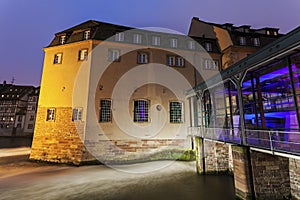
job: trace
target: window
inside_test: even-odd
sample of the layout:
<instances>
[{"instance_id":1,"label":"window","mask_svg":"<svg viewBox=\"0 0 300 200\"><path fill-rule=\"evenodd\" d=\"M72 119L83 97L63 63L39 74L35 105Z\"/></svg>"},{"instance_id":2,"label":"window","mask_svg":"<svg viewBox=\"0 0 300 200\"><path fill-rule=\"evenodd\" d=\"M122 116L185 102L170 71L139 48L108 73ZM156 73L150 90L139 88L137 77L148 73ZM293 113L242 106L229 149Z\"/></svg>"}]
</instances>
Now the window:
<instances>
[{"instance_id":1,"label":"window","mask_svg":"<svg viewBox=\"0 0 300 200\"><path fill-rule=\"evenodd\" d=\"M204 59L203 64L205 70L218 70L218 60Z\"/></svg>"},{"instance_id":2,"label":"window","mask_svg":"<svg viewBox=\"0 0 300 200\"><path fill-rule=\"evenodd\" d=\"M212 44L210 42L207 42L206 41L205 46L206 51L210 51L208 52L212 51Z\"/></svg>"},{"instance_id":3,"label":"window","mask_svg":"<svg viewBox=\"0 0 300 200\"><path fill-rule=\"evenodd\" d=\"M137 56L137 62L140 64L144 64L149 62L148 58L148 56L149 58L148 53L138 53Z\"/></svg>"},{"instance_id":4,"label":"window","mask_svg":"<svg viewBox=\"0 0 300 200\"><path fill-rule=\"evenodd\" d=\"M176 63L175 63L177 67L183 67L184 65L184 59L183 58L178 56L177 58L176 56Z\"/></svg>"},{"instance_id":5,"label":"window","mask_svg":"<svg viewBox=\"0 0 300 200\"><path fill-rule=\"evenodd\" d=\"M274 36L277 36L278 35L277 31L274 31Z\"/></svg>"},{"instance_id":6,"label":"window","mask_svg":"<svg viewBox=\"0 0 300 200\"><path fill-rule=\"evenodd\" d=\"M246 38L244 37L240 37L239 42L240 40L240 45L246 45Z\"/></svg>"},{"instance_id":7,"label":"window","mask_svg":"<svg viewBox=\"0 0 300 200\"><path fill-rule=\"evenodd\" d=\"M90 39L90 34L91 34L90 30L86 30L88 31L84 31L83 39L86 40Z\"/></svg>"},{"instance_id":8,"label":"window","mask_svg":"<svg viewBox=\"0 0 300 200\"><path fill-rule=\"evenodd\" d=\"M100 113L99 122L111 122L111 100L109 99L101 99L100 102Z\"/></svg>"},{"instance_id":9,"label":"window","mask_svg":"<svg viewBox=\"0 0 300 200\"><path fill-rule=\"evenodd\" d=\"M170 123L182 123L183 121L182 109L183 107L181 102L176 101L172 101L172 103L171 101L169 105L170 107Z\"/></svg>"},{"instance_id":10,"label":"window","mask_svg":"<svg viewBox=\"0 0 300 200\"><path fill-rule=\"evenodd\" d=\"M89 59L88 58L88 50L86 49L82 49L84 50L80 50L78 56L78 60L81 61Z\"/></svg>"},{"instance_id":11,"label":"window","mask_svg":"<svg viewBox=\"0 0 300 200\"><path fill-rule=\"evenodd\" d=\"M134 122L138 122L139 123L144 122L148 122L148 117L149 113L148 115L149 109L149 100L135 100L134 103Z\"/></svg>"},{"instance_id":12,"label":"window","mask_svg":"<svg viewBox=\"0 0 300 200\"><path fill-rule=\"evenodd\" d=\"M72 114L72 121L81 121L82 117L82 108L74 108Z\"/></svg>"},{"instance_id":13,"label":"window","mask_svg":"<svg viewBox=\"0 0 300 200\"><path fill-rule=\"evenodd\" d=\"M177 43L178 43L177 39L173 38L171 39L170 40L170 44L171 48L177 48Z\"/></svg>"},{"instance_id":14,"label":"window","mask_svg":"<svg viewBox=\"0 0 300 200\"><path fill-rule=\"evenodd\" d=\"M152 36L152 45L156 46L160 46L161 40L159 39L162 39L158 36Z\"/></svg>"},{"instance_id":15,"label":"window","mask_svg":"<svg viewBox=\"0 0 300 200\"><path fill-rule=\"evenodd\" d=\"M191 41L193 40L187 42L188 49L193 50L195 49L195 41Z\"/></svg>"},{"instance_id":16,"label":"window","mask_svg":"<svg viewBox=\"0 0 300 200\"><path fill-rule=\"evenodd\" d=\"M133 43L137 44L141 44L142 42L142 35L140 34L134 34L133 37Z\"/></svg>"},{"instance_id":17,"label":"window","mask_svg":"<svg viewBox=\"0 0 300 200\"><path fill-rule=\"evenodd\" d=\"M46 121L54 121L55 119L55 109L53 108L49 109L47 111L47 116Z\"/></svg>"},{"instance_id":18,"label":"window","mask_svg":"<svg viewBox=\"0 0 300 200\"><path fill-rule=\"evenodd\" d=\"M124 32L118 32L120 33L116 33L115 38L115 40L121 42L119 41L124 41Z\"/></svg>"},{"instance_id":19,"label":"window","mask_svg":"<svg viewBox=\"0 0 300 200\"><path fill-rule=\"evenodd\" d=\"M34 115L30 115L30 119L28 120L33 121L34 119Z\"/></svg>"},{"instance_id":20,"label":"window","mask_svg":"<svg viewBox=\"0 0 300 200\"><path fill-rule=\"evenodd\" d=\"M109 61L118 62L120 61L120 51L119 50L111 49L108 51L108 55Z\"/></svg>"},{"instance_id":21,"label":"window","mask_svg":"<svg viewBox=\"0 0 300 200\"><path fill-rule=\"evenodd\" d=\"M255 38L253 39L254 45L255 46L260 46L260 42L259 38Z\"/></svg>"},{"instance_id":22,"label":"window","mask_svg":"<svg viewBox=\"0 0 300 200\"><path fill-rule=\"evenodd\" d=\"M60 36L60 44L65 44L66 40L66 36L64 35L62 36Z\"/></svg>"},{"instance_id":23,"label":"window","mask_svg":"<svg viewBox=\"0 0 300 200\"><path fill-rule=\"evenodd\" d=\"M61 64L62 62L62 53L58 53L54 55L54 64Z\"/></svg>"},{"instance_id":24,"label":"window","mask_svg":"<svg viewBox=\"0 0 300 200\"><path fill-rule=\"evenodd\" d=\"M184 58L183 58L179 56L167 56L167 65L170 66L183 67L185 65Z\"/></svg>"},{"instance_id":25,"label":"window","mask_svg":"<svg viewBox=\"0 0 300 200\"><path fill-rule=\"evenodd\" d=\"M270 35L270 31L268 29L266 32L267 35Z\"/></svg>"},{"instance_id":26,"label":"window","mask_svg":"<svg viewBox=\"0 0 300 200\"><path fill-rule=\"evenodd\" d=\"M33 124L28 124L27 130L28 129L33 129Z\"/></svg>"}]
</instances>

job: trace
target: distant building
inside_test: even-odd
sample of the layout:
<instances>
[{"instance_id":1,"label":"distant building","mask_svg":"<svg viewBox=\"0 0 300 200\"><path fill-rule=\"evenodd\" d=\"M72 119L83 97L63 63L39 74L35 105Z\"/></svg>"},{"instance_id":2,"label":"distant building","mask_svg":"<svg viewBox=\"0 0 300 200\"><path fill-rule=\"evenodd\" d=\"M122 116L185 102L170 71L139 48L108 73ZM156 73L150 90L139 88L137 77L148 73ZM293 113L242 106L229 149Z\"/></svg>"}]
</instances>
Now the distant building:
<instances>
[{"instance_id":1,"label":"distant building","mask_svg":"<svg viewBox=\"0 0 300 200\"><path fill-rule=\"evenodd\" d=\"M30 131L25 129L25 124L27 111L28 101L29 97L39 89L32 86L23 86L8 84L4 81L0 86L0 136L32 136L33 132L33 127ZM37 106L37 102L35 102L35 106ZM35 113L31 113L34 115L35 119Z\"/></svg>"},{"instance_id":2,"label":"distant building","mask_svg":"<svg viewBox=\"0 0 300 200\"><path fill-rule=\"evenodd\" d=\"M277 28L271 28L253 29L248 25L239 26L235 26L229 23L222 24L218 24L206 22L200 20L196 17L194 17L191 22L191 23L188 35L191 37L200 37L210 39L217 39L218 43L223 55L222 58L222 69L225 69L230 66L242 59L253 53L282 36L283 35L278 33L279 29Z\"/></svg>"},{"instance_id":3,"label":"distant building","mask_svg":"<svg viewBox=\"0 0 300 200\"><path fill-rule=\"evenodd\" d=\"M116 86L128 72L141 66L141 71L147 64L156 64L153 70L157 72L168 70L182 75L190 86L194 86L211 76L219 72L221 64L221 53L216 39L212 38L193 37L191 38L184 35L149 31L90 20L56 34L49 46L44 48L45 54L44 65L36 123L30 158L36 160L41 160L53 162L69 162L77 164L86 161L95 160L95 156L88 147L93 146L101 156L108 156L104 159L123 159L127 160L144 159L141 155L147 156L158 151L169 148L180 148L180 144L187 141L187 127L186 123L189 119L188 106L184 93L189 88L178 88L180 96L176 95L172 90L156 82L148 83L133 89L132 93L127 102L122 106L123 101L115 97L113 92ZM131 80L147 81L151 76L150 72L135 76ZM194 69L193 62L198 63L203 74L209 74L204 78ZM99 44L104 45L102 54L97 54L97 48ZM127 80L123 85L125 89L131 89ZM125 126L120 128L116 118L121 118L120 123ZM97 76L99 69L104 70L102 76ZM156 132L151 130L152 125L156 128L162 126ZM180 81L173 79L173 85ZM166 75L164 79L171 78ZM200 47L200 43L204 48Z\"/></svg>"}]
</instances>

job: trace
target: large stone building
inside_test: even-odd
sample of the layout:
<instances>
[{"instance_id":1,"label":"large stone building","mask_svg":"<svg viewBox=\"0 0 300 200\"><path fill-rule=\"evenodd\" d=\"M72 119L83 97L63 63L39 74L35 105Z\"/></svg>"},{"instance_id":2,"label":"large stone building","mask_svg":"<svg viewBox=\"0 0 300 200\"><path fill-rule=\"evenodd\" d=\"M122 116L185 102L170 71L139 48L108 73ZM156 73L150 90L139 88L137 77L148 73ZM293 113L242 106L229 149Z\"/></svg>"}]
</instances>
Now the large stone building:
<instances>
[{"instance_id":1,"label":"large stone building","mask_svg":"<svg viewBox=\"0 0 300 200\"><path fill-rule=\"evenodd\" d=\"M33 134L36 110L28 111L28 106L32 106L29 108L33 108L37 106L37 100L31 102L31 98L33 95L35 99L38 99L39 88L35 88L34 86L21 86L19 85L7 84L5 80L0 86L0 136L32 136Z\"/></svg>"},{"instance_id":2,"label":"large stone building","mask_svg":"<svg viewBox=\"0 0 300 200\"><path fill-rule=\"evenodd\" d=\"M208 39L217 39L220 48L222 52L222 69L225 69L239 61L282 36L279 32L279 28L273 28L267 27L259 29L252 29L250 25L235 26L229 23L221 24L211 23L205 22L196 17L194 17L191 22L191 23L188 35L191 37L200 37Z\"/></svg>"},{"instance_id":3,"label":"large stone building","mask_svg":"<svg viewBox=\"0 0 300 200\"><path fill-rule=\"evenodd\" d=\"M190 140L186 140L189 114L187 112L188 105L184 94L187 89L191 88L209 77L218 73L221 62L221 54L216 39L204 39L200 37L191 38L183 35L149 30L135 29L91 20L57 33L48 47L44 48L45 54L44 65L35 131L30 158L34 160L41 160L53 162L61 162L78 164L83 162L97 159L101 161L145 159L157 153L190 147ZM200 44L206 45L208 49L204 50ZM194 69L197 64L199 69Z\"/></svg>"}]
</instances>

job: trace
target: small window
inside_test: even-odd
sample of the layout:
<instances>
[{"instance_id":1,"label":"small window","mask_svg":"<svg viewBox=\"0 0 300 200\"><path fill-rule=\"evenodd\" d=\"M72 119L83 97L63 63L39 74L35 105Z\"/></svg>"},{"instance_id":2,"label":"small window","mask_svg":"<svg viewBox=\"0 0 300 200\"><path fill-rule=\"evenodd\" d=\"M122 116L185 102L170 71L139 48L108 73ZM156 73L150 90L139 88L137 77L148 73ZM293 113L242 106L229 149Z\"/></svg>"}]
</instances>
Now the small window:
<instances>
[{"instance_id":1,"label":"small window","mask_svg":"<svg viewBox=\"0 0 300 200\"><path fill-rule=\"evenodd\" d=\"M160 46L161 42L161 38L158 36L152 36L152 45L156 46Z\"/></svg>"},{"instance_id":2,"label":"small window","mask_svg":"<svg viewBox=\"0 0 300 200\"><path fill-rule=\"evenodd\" d=\"M141 44L142 42L142 35L140 34L134 34L133 37L133 43L137 44Z\"/></svg>"},{"instance_id":3,"label":"small window","mask_svg":"<svg viewBox=\"0 0 300 200\"><path fill-rule=\"evenodd\" d=\"M266 32L267 35L270 35L270 31L268 29Z\"/></svg>"},{"instance_id":4,"label":"small window","mask_svg":"<svg viewBox=\"0 0 300 200\"><path fill-rule=\"evenodd\" d=\"M218 60L204 59L203 64L203 68L206 70L218 70L218 62L219 64Z\"/></svg>"},{"instance_id":5,"label":"small window","mask_svg":"<svg viewBox=\"0 0 300 200\"><path fill-rule=\"evenodd\" d=\"M90 37L91 31L89 30L85 31L84 32L83 39L86 40L90 39Z\"/></svg>"},{"instance_id":6,"label":"small window","mask_svg":"<svg viewBox=\"0 0 300 200\"><path fill-rule=\"evenodd\" d=\"M33 121L34 121L34 115L30 115L30 119L28 120Z\"/></svg>"},{"instance_id":7,"label":"small window","mask_svg":"<svg viewBox=\"0 0 300 200\"><path fill-rule=\"evenodd\" d=\"M171 48L177 48L178 42L178 40L174 38L170 39L170 44Z\"/></svg>"},{"instance_id":8,"label":"small window","mask_svg":"<svg viewBox=\"0 0 300 200\"><path fill-rule=\"evenodd\" d=\"M177 101L173 101L169 103L170 109L169 107L170 111L170 123L182 123L183 121L183 116L182 112L183 110L183 106L182 102Z\"/></svg>"},{"instance_id":9,"label":"small window","mask_svg":"<svg viewBox=\"0 0 300 200\"><path fill-rule=\"evenodd\" d=\"M144 122L148 122L149 114L149 100L135 100L134 103L134 122L140 123Z\"/></svg>"},{"instance_id":10,"label":"small window","mask_svg":"<svg viewBox=\"0 0 300 200\"><path fill-rule=\"evenodd\" d=\"M193 41L191 40L187 42L188 49L193 50L195 49L195 41Z\"/></svg>"},{"instance_id":11,"label":"small window","mask_svg":"<svg viewBox=\"0 0 300 200\"><path fill-rule=\"evenodd\" d=\"M274 31L274 36L277 36L278 35L277 31Z\"/></svg>"},{"instance_id":12,"label":"small window","mask_svg":"<svg viewBox=\"0 0 300 200\"><path fill-rule=\"evenodd\" d=\"M28 124L27 130L28 129L33 129L33 124Z\"/></svg>"},{"instance_id":13,"label":"small window","mask_svg":"<svg viewBox=\"0 0 300 200\"><path fill-rule=\"evenodd\" d=\"M255 46L260 46L260 42L259 38L255 38L253 39L254 45Z\"/></svg>"},{"instance_id":14,"label":"small window","mask_svg":"<svg viewBox=\"0 0 300 200\"><path fill-rule=\"evenodd\" d=\"M137 56L137 62L140 64L144 64L149 62L149 57L148 53L138 53Z\"/></svg>"},{"instance_id":15,"label":"small window","mask_svg":"<svg viewBox=\"0 0 300 200\"><path fill-rule=\"evenodd\" d=\"M66 40L66 36L64 35L62 36L60 36L60 44L65 44Z\"/></svg>"},{"instance_id":16,"label":"small window","mask_svg":"<svg viewBox=\"0 0 300 200\"><path fill-rule=\"evenodd\" d=\"M167 56L167 65L170 66L175 66L175 61L176 57L174 56Z\"/></svg>"},{"instance_id":17,"label":"small window","mask_svg":"<svg viewBox=\"0 0 300 200\"><path fill-rule=\"evenodd\" d=\"M108 51L108 55L109 61L115 62L119 62L120 60L120 51L119 50L111 49Z\"/></svg>"},{"instance_id":18,"label":"small window","mask_svg":"<svg viewBox=\"0 0 300 200\"><path fill-rule=\"evenodd\" d=\"M167 56L167 65L170 66L183 67L185 64L184 58L183 58L179 56Z\"/></svg>"},{"instance_id":19,"label":"small window","mask_svg":"<svg viewBox=\"0 0 300 200\"><path fill-rule=\"evenodd\" d=\"M78 56L78 60L81 61L89 59L88 58L88 50L86 49L82 49L84 50L80 50Z\"/></svg>"},{"instance_id":20,"label":"small window","mask_svg":"<svg viewBox=\"0 0 300 200\"><path fill-rule=\"evenodd\" d=\"M184 65L184 58L177 56L176 59L176 63L175 63L177 67L183 67Z\"/></svg>"},{"instance_id":21,"label":"small window","mask_svg":"<svg viewBox=\"0 0 300 200\"><path fill-rule=\"evenodd\" d=\"M46 121L54 121L55 119L55 109L53 108L49 109L47 111L47 116Z\"/></svg>"},{"instance_id":22,"label":"small window","mask_svg":"<svg viewBox=\"0 0 300 200\"><path fill-rule=\"evenodd\" d=\"M212 44L210 42L206 42L205 45L205 47L206 51L211 52L212 50Z\"/></svg>"},{"instance_id":23,"label":"small window","mask_svg":"<svg viewBox=\"0 0 300 200\"><path fill-rule=\"evenodd\" d=\"M54 64L61 64L62 62L62 53L58 53L54 55Z\"/></svg>"},{"instance_id":24,"label":"small window","mask_svg":"<svg viewBox=\"0 0 300 200\"><path fill-rule=\"evenodd\" d=\"M81 121L82 119L82 108L74 108L72 114L72 121Z\"/></svg>"},{"instance_id":25,"label":"small window","mask_svg":"<svg viewBox=\"0 0 300 200\"><path fill-rule=\"evenodd\" d=\"M244 37L240 37L239 41L240 43L240 45L246 45L246 38Z\"/></svg>"},{"instance_id":26,"label":"small window","mask_svg":"<svg viewBox=\"0 0 300 200\"><path fill-rule=\"evenodd\" d=\"M121 42L119 41L124 41L124 32L118 32L120 33L116 33L115 38L115 40Z\"/></svg>"},{"instance_id":27,"label":"small window","mask_svg":"<svg viewBox=\"0 0 300 200\"><path fill-rule=\"evenodd\" d=\"M111 122L111 100L109 99L101 99L100 102L100 113L99 122Z\"/></svg>"}]
</instances>

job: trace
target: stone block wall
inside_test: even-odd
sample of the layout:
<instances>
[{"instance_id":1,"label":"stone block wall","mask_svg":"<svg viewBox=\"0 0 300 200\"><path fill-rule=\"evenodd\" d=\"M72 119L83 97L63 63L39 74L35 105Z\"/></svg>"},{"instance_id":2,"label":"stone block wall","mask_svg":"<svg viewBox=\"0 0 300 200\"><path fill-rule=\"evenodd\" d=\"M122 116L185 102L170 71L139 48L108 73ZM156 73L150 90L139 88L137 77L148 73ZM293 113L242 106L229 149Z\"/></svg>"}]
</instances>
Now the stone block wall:
<instances>
[{"instance_id":1,"label":"stone block wall","mask_svg":"<svg viewBox=\"0 0 300 200\"><path fill-rule=\"evenodd\" d=\"M78 135L83 134L84 126L84 122L72 122L72 108L56 108L56 116L55 121L46 121L47 109L49 108L43 107L39 107L37 113L36 125L35 126L34 135L30 157L31 160L38 160L50 162L79 164L82 161L83 151L84 150L83 143Z\"/></svg>"},{"instance_id":2,"label":"stone block wall","mask_svg":"<svg viewBox=\"0 0 300 200\"><path fill-rule=\"evenodd\" d=\"M234 178L235 186L236 196L241 199L252 199L252 193L251 180L252 178L249 166L250 164L250 160L248 154L249 149L246 148L248 147L236 146L232 146L232 152L233 166Z\"/></svg>"},{"instance_id":3,"label":"stone block wall","mask_svg":"<svg viewBox=\"0 0 300 200\"><path fill-rule=\"evenodd\" d=\"M289 164L289 159L284 157L269 154L255 151L251 151L251 158L253 175L253 179L255 194L257 200L272 199L276 200L277 199L285 199L289 197L290 193L290 187Z\"/></svg>"},{"instance_id":4,"label":"stone block wall","mask_svg":"<svg viewBox=\"0 0 300 200\"><path fill-rule=\"evenodd\" d=\"M294 159L290 158L289 161L290 179L291 194L294 200L295 199L300 199L300 159Z\"/></svg>"}]
</instances>

